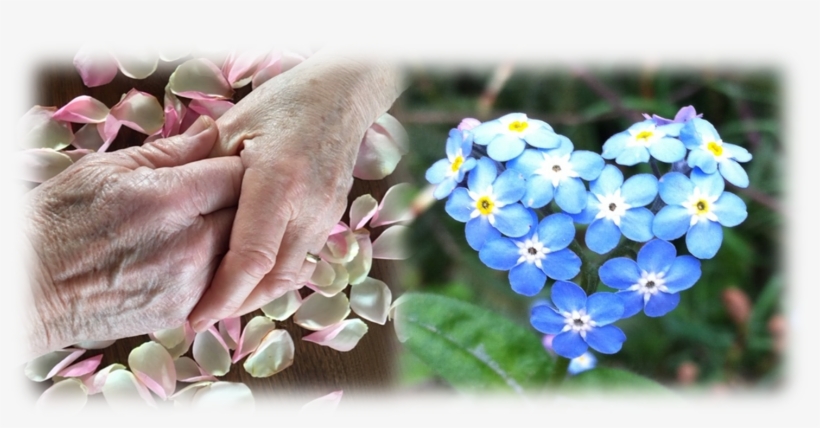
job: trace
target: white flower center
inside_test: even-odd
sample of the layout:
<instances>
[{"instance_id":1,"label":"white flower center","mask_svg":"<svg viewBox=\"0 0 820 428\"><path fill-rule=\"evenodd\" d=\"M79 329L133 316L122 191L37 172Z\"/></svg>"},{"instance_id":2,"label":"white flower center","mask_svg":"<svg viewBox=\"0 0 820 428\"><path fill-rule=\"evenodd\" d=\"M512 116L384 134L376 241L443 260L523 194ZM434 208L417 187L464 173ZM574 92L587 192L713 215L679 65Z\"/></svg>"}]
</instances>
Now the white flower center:
<instances>
[{"instance_id":1,"label":"white flower center","mask_svg":"<svg viewBox=\"0 0 820 428\"><path fill-rule=\"evenodd\" d=\"M634 284L627 289L631 291L636 291L643 296L644 303L649 301L650 297L660 292L667 292L668 290L665 284L665 273L662 272L658 273L652 272L650 273L643 270L641 272L641 277L636 284Z\"/></svg>"},{"instance_id":2,"label":"white flower center","mask_svg":"<svg viewBox=\"0 0 820 428\"><path fill-rule=\"evenodd\" d=\"M640 146L648 148L653 144L665 136L665 133L656 129L654 124L652 124L641 130L629 130L630 138L627 140L626 147Z\"/></svg>"},{"instance_id":3,"label":"white flower center","mask_svg":"<svg viewBox=\"0 0 820 428\"><path fill-rule=\"evenodd\" d=\"M561 332L571 331L580 333L582 338L586 338L586 332L587 332L597 325L583 309L570 312L563 312L562 314L565 318L565 325Z\"/></svg>"},{"instance_id":4,"label":"white flower center","mask_svg":"<svg viewBox=\"0 0 820 428\"><path fill-rule=\"evenodd\" d=\"M540 167L534 172L552 181L553 187L557 187L561 181L567 178L572 178L580 176L574 170L569 162L570 154L552 156L546 153L542 153L544 159Z\"/></svg>"},{"instance_id":5,"label":"white flower center","mask_svg":"<svg viewBox=\"0 0 820 428\"><path fill-rule=\"evenodd\" d=\"M688 212L691 216L690 221L690 227L702 221L719 221L716 215L713 211L713 204L718 198L718 196L711 196L706 194L696 187L693 192L682 205Z\"/></svg>"},{"instance_id":6,"label":"white flower center","mask_svg":"<svg viewBox=\"0 0 820 428\"><path fill-rule=\"evenodd\" d=\"M492 225L495 225L495 218L494 214L497 210L506 205L497 201L493 191L492 185L490 185L482 192L474 192L468 190L468 194L472 200L472 204L474 208L470 215L470 219L485 215Z\"/></svg>"},{"instance_id":7,"label":"white flower center","mask_svg":"<svg viewBox=\"0 0 820 428\"><path fill-rule=\"evenodd\" d=\"M538 268L542 268L542 261L550 251L549 249L544 247L543 243L540 242L538 236L534 235L531 239L527 239L522 242L517 242L519 257L517 264L524 262L532 264L533 262Z\"/></svg>"},{"instance_id":8,"label":"white flower center","mask_svg":"<svg viewBox=\"0 0 820 428\"><path fill-rule=\"evenodd\" d=\"M595 194L595 196L599 202L599 212L596 214L595 219L606 218L612 220L616 226L620 226L620 219L631 206L625 202L624 198L621 195L621 189L617 189L613 194L603 196Z\"/></svg>"}]
</instances>

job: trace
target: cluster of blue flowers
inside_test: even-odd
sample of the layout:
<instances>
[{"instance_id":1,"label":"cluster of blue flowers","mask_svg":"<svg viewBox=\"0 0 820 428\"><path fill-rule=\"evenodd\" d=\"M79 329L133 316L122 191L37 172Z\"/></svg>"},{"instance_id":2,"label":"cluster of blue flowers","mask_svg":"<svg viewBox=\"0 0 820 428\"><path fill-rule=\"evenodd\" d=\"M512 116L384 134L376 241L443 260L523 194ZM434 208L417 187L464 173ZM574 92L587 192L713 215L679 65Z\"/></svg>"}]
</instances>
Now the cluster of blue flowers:
<instances>
[{"instance_id":1,"label":"cluster of blue flowers","mask_svg":"<svg viewBox=\"0 0 820 428\"><path fill-rule=\"evenodd\" d=\"M556 133L550 125L517 112L483 123L468 118L448 134L445 157L427 169L426 179L437 186L434 194L437 199L447 198L445 209L455 220L465 223L466 240L488 267L508 272L511 288L520 295L536 296L552 278L551 305L540 304L533 307L530 322L541 333L554 335L552 350L565 358L577 358L590 348L605 354L618 353L627 337L613 323L642 311L649 317L663 316L678 306L680 292L693 286L701 276L700 260L713 258L722 244L723 228L737 226L747 217L746 206L738 196L724 191L724 180L738 187L748 187L749 179L739 162L748 162L752 156L746 149L722 141L715 128L690 106L681 109L673 120L651 116L606 140L602 154L575 149L569 138ZM581 246L576 242L576 224L587 224L584 242L589 250L603 255L631 242L646 243L638 250L636 260L616 256L596 267L600 281L618 292L595 292L598 283L582 287L573 281L582 269ZM626 178L618 165L631 166L649 161L655 174L635 174ZM689 255L678 256L672 241L684 236ZM659 163L671 164L663 176Z\"/></svg>"}]
</instances>

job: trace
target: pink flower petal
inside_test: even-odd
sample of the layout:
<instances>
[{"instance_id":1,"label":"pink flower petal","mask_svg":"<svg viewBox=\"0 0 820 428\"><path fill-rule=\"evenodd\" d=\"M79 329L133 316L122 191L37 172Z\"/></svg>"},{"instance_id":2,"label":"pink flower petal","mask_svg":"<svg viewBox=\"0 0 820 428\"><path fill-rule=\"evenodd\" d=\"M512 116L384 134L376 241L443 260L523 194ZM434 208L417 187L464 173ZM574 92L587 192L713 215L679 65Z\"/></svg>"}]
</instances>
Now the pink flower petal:
<instances>
[{"instance_id":1,"label":"pink flower petal","mask_svg":"<svg viewBox=\"0 0 820 428\"><path fill-rule=\"evenodd\" d=\"M103 143L98 150L98 152L105 152L116 137L122 124L117 118L110 114L109 115L104 123L97 124L97 129L100 136L103 140Z\"/></svg>"},{"instance_id":2,"label":"pink flower petal","mask_svg":"<svg viewBox=\"0 0 820 428\"><path fill-rule=\"evenodd\" d=\"M157 394L160 398L165 399L173 393L176 385L176 372L172 358L164 346L156 342L149 341L133 349L130 353L128 359L129 367L137 378L152 391Z\"/></svg>"},{"instance_id":3,"label":"pink flower petal","mask_svg":"<svg viewBox=\"0 0 820 428\"><path fill-rule=\"evenodd\" d=\"M368 230L361 230L356 233L356 237L359 248L358 252L352 260L344 265L349 275L348 283L352 284L356 284L364 280L369 273L372 266L373 254L373 249Z\"/></svg>"},{"instance_id":4,"label":"pink flower petal","mask_svg":"<svg viewBox=\"0 0 820 428\"><path fill-rule=\"evenodd\" d=\"M259 378L268 377L281 371L292 365L295 351L295 346L291 337L287 330L278 329L270 332L265 336L255 351L249 355L243 366L244 368L251 376Z\"/></svg>"},{"instance_id":5,"label":"pink flower petal","mask_svg":"<svg viewBox=\"0 0 820 428\"><path fill-rule=\"evenodd\" d=\"M360 196L351 203L349 215L351 227L354 230L362 229L375 214L378 207L378 203L375 198L368 194Z\"/></svg>"},{"instance_id":6,"label":"pink flower petal","mask_svg":"<svg viewBox=\"0 0 820 428\"><path fill-rule=\"evenodd\" d=\"M193 360L189 357L183 356L174 361L178 381L188 383L206 381L216 381L217 379L206 372Z\"/></svg>"},{"instance_id":7,"label":"pink flower petal","mask_svg":"<svg viewBox=\"0 0 820 428\"><path fill-rule=\"evenodd\" d=\"M343 293L339 293L331 297L327 297L319 293L313 293L305 299L300 307L294 314L293 319L296 324L306 329L316 331L324 329L343 320L350 312L349 302L347 296Z\"/></svg>"},{"instance_id":8,"label":"pink flower petal","mask_svg":"<svg viewBox=\"0 0 820 428\"><path fill-rule=\"evenodd\" d=\"M114 117L124 125L130 128L147 135L152 135L161 131L164 123L164 112L162 107L153 95L131 89L120 102L111 109L110 115Z\"/></svg>"},{"instance_id":9,"label":"pink flower petal","mask_svg":"<svg viewBox=\"0 0 820 428\"><path fill-rule=\"evenodd\" d=\"M189 103L188 108L202 115L209 116L215 120L222 116L222 115L235 105L230 101L225 100L203 99L194 99Z\"/></svg>"},{"instance_id":10,"label":"pink flower petal","mask_svg":"<svg viewBox=\"0 0 820 428\"><path fill-rule=\"evenodd\" d=\"M311 414L309 415L326 414L331 413L336 410L343 396L343 390L339 390L313 400L302 406L299 413Z\"/></svg>"},{"instance_id":11,"label":"pink flower petal","mask_svg":"<svg viewBox=\"0 0 820 428\"><path fill-rule=\"evenodd\" d=\"M329 265L333 270L333 281L327 285L321 285L313 283L311 279L306 285L313 290L327 297L331 297L342 291L349 283L349 275L345 266L337 263L329 263Z\"/></svg>"},{"instance_id":12,"label":"pink flower petal","mask_svg":"<svg viewBox=\"0 0 820 428\"><path fill-rule=\"evenodd\" d=\"M49 353L34 359L26 364L24 371L26 376L30 379L36 382L44 381L51 378L68 366L87 351L83 349L68 348Z\"/></svg>"},{"instance_id":13,"label":"pink flower petal","mask_svg":"<svg viewBox=\"0 0 820 428\"><path fill-rule=\"evenodd\" d=\"M41 183L57 175L68 167L73 163L70 157L63 153L50 149L31 149L17 152L12 155L14 158L13 164L16 168L15 175L18 179L36 183Z\"/></svg>"},{"instance_id":14,"label":"pink flower petal","mask_svg":"<svg viewBox=\"0 0 820 428\"><path fill-rule=\"evenodd\" d=\"M327 243L323 248L320 253L321 258L332 263L346 263L353 259L359 251L359 246L355 234L343 223L339 223L332 233L328 237Z\"/></svg>"},{"instance_id":15,"label":"pink flower petal","mask_svg":"<svg viewBox=\"0 0 820 428\"><path fill-rule=\"evenodd\" d=\"M408 227L399 225L394 225L383 231L381 235L373 242L373 250L372 257L376 259L404 260L410 257L410 253L405 241L406 234L409 229Z\"/></svg>"},{"instance_id":16,"label":"pink flower petal","mask_svg":"<svg viewBox=\"0 0 820 428\"><path fill-rule=\"evenodd\" d=\"M187 108L177 97L166 88L164 99L164 108L165 120L161 134L163 138L174 136L180 134L180 130Z\"/></svg>"},{"instance_id":17,"label":"pink flower petal","mask_svg":"<svg viewBox=\"0 0 820 428\"><path fill-rule=\"evenodd\" d=\"M457 127L458 130L470 130L476 127L482 123L478 120L474 118L464 118L459 124Z\"/></svg>"},{"instance_id":18,"label":"pink flower petal","mask_svg":"<svg viewBox=\"0 0 820 428\"><path fill-rule=\"evenodd\" d=\"M319 345L329 347L341 352L347 352L353 349L368 330L367 326L362 320L353 318L345 320L303 337L302 340L315 343Z\"/></svg>"},{"instance_id":19,"label":"pink flower petal","mask_svg":"<svg viewBox=\"0 0 820 428\"><path fill-rule=\"evenodd\" d=\"M101 362L103 355L102 354L92 357L70 366L60 371L57 375L64 377L80 377L94 372Z\"/></svg>"},{"instance_id":20,"label":"pink flower petal","mask_svg":"<svg viewBox=\"0 0 820 428\"><path fill-rule=\"evenodd\" d=\"M216 382L211 384L197 389L191 401L192 408L211 412L218 411L223 411L237 412L237 414L248 414L254 411L255 407L255 403L252 392L248 386L243 383L235 382Z\"/></svg>"},{"instance_id":21,"label":"pink flower petal","mask_svg":"<svg viewBox=\"0 0 820 428\"><path fill-rule=\"evenodd\" d=\"M301 293L297 290L291 290L262 307L261 308L262 312L268 317L274 320L282 321L288 318L301 306L302 302Z\"/></svg>"},{"instance_id":22,"label":"pink flower petal","mask_svg":"<svg viewBox=\"0 0 820 428\"><path fill-rule=\"evenodd\" d=\"M149 48L138 48L132 47L125 51L114 55L116 61L120 71L126 76L135 79L144 79L153 74L156 69L158 64L159 56L157 52Z\"/></svg>"},{"instance_id":23,"label":"pink flower petal","mask_svg":"<svg viewBox=\"0 0 820 428\"><path fill-rule=\"evenodd\" d=\"M392 295L390 290L384 282L369 277L358 284L351 285L350 300L350 307L356 314L365 319L378 324L385 325L392 300Z\"/></svg>"},{"instance_id":24,"label":"pink flower petal","mask_svg":"<svg viewBox=\"0 0 820 428\"><path fill-rule=\"evenodd\" d=\"M408 152L406 132L396 119L388 114L384 114L367 130L361 143L353 173L354 177L366 180L380 180L393 172L404 154Z\"/></svg>"},{"instance_id":25,"label":"pink flower petal","mask_svg":"<svg viewBox=\"0 0 820 428\"><path fill-rule=\"evenodd\" d=\"M102 388L102 393L109 406L116 410L133 410L134 405L147 405L151 407L156 407L155 401L148 390L132 373L127 370L112 370L108 375Z\"/></svg>"},{"instance_id":26,"label":"pink flower petal","mask_svg":"<svg viewBox=\"0 0 820 428\"><path fill-rule=\"evenodd\" d=\"M252 49L251 51L241 52L233 51L226 59L222 66L222 73L233 88L239 88L244 86L251 82L251 79L256 71L258 66L266 62L269 53Z\"/></svg>"},{"instance_id":27,"label":"pink flower petal","mask_svg":"<svg viewBox=\"0 0 820 428\"><path fill-rule=\"evenodd\" d=\"M125 370L126 368L124 365L115 363L108 366L92 375L83 376L82 379L84 384L88 390L88 395L93 395L101 392L104 385L110 372L117 370Z\"/></svg>"},{"instance_id":28,"label":"pink flower petal","mask_svg":"<svg viewBox=\"0 0 820 428\"><path fill-rule=\"evenodd\" d=\"M187 48L176 46L164 46L158 50L159 59L166 62L173 62L178 60L190 54L191 50Z\"/></svg>"},{"instance_id":29,"label":"pink flower petal","mask_svg":"<svg viewBox=\"0 0 820 428\"><path fill-rule=\"evenodd\" d=\"M18 122L18 127L17 144L20 148L27 149L46 148L56 150L60 150L68 146L73 141L73 133L70 124L53 118L56 108L52 107L33 106Z\"/></svg>"},{"instance_id":30,"label":"pink flower petal","mask_svg":"<svg viewBox=\"0 0 820 428\"><path fill-rule=\"evenodd\" d=\"M194 330L190 327L190 323L186 321L184 325L184 340L180 343L172 348L168 348L168 351L174 359L178 358L184 354L188 352L195 338L196 334Z\"/></svg>"},{"instance_id":31,"label":"pink flower petal","mask_svg":"<svg viewBox=\"0 0 820 428\"><path fill-rule=\"evenodd\" d=\"M222 338L231 350L235 349L241 334L241 318L238 317L224 319L218 322L218 329Z\"/></svg>"},{"instance_id":32,"label":"pink flower petal","mask_svg":"<svg viewBox=\"0 0 820 428\"><path fill-rule=\"evenodd\" d=\"M232 360L233 364L237 362L247 355L255 351L265 336L271 331L275 330L275 324L271 320L264 316L256 316L248 322L238 342L237 349L234 353Z\"/></svg>"},{"instance_id":33,"label":"pink flower petal","mask_svg":"<svg viewBox=\"0 0 820 428\"><path fill-rule=\"evenodd\" d=\"M218 331L213 327L196 335L193 345L193 352L194 360L208 373L215 376L220 376L224 375L230 370L231 360L228 348Z\"/></svg>"},{"instance_id":34,"label":"pink flower petal","mask_svg":"<svg viewBox=\"0 0 820 428\"><path fill-rule=\"evenodd\" d=\"M118 69L117 64L113 57L106 51L90 46L83 46L73 59L73 63L84 83L88 87L95 87L104 85L110 83L116 75Z\"/></svg>"},{"instance_id":35,"label":"pink flower petal","mask_svg":"<svg viewBox=\"0 0 820 428\"><path fill-rule=\"evenodd\" d=\"M176 95L188 98L197 99L213 98L226 99L233 97L233 90L230 84L224 77L220 69L209 60L202 58L195 58L180 64L170 77L169 82L170 90Z\"/></svg>"},{"instance_id":36,"label":"pink flower petal","mask_svg":"<svg viewBox=\"0 0 820 428\"><path fill-rule=\"evenodd\" d=\"M149 333L149 337L167 349L172 349L184 341L186 336L185 326L183 325L173 328L165 329L155 332Z\"/></svg>"},{"instance_id":37,"label":"pink flower petal","mask_svg":"<svg viewBox=\"0 0 820 428\"><path fill-rule=\"evenodd\" d=\"M179 132L182 133L186 131L201 115L198 113L190 109L186 109L185 113L183 117L180 125Z\"/></svg>"},{"instance_id":38,"label":"pink flower petal","mask_svg":"<svg viewBox=\"0 0 820 428\"><path fill-rule=\"evenodd\" d=\"M106 348L116 342L113 340L105 340L103 341L87 341L81 342L73 346L75 347L89 350L94 349L102 349Z\"/></svg>"},{"instance_id":39,"label":"pink flower petal","mask_svg":"<svg viewBox=\"0 0 820 428\"><path fill-rule=\"evenodd\" d=\"M408 183L399 183L387 190L377 210L370 223L371 227L377 227L391 224L399 222L412 220L414 216L411 206L415 192L414 187Z\"/></svg>"},{"instance_id":40,"label":"pink flower petal","mask_svg":"<svg viewBox=\"0 0 820 428\"><path fill-rule=\"evenodd\" d=\"M75 133L71 143L75 148L84 149L95 152L99 150L103 146L104 142L99 132L99 128L97 124L86 124Z\"/></svg>"},{"instance_id":41,"label":"pink flower petal","mask_svg":"<svg viewBox=\"0 0 820 428\"><path fill-rule=\"evenodd\" d=\"M319 260L316 264L315 269L310 279L310 283L321 286L328 286L332 284L335 278L335 272L332 266L327 261L323 260Z\"/></svg>"},{"instance_id":42,"label":"pink flower petal","mask_svg":"<svg viewBox=\"0 0 820 428\"><path fill-rule=\"evenodd\" d=\"M77 414L86 405L88 398L87 389L79 379L67 379L56 383L46 390L38 399L35 405L37 410L51 414L58 414L67 416Z\"/></svg>"},{"instance_id":43,"label":"pink flower petal","mask_svg":"<svg viewBox=\"0 0 820 428\"><path fill-rule=\"evenodd\" d=\"M99 123L104 122L109 113L109 109L101 102L89 96L83 95L75 98L54 113L53 119L69 122L80 123Z\"/></svg>"}]
</instances>

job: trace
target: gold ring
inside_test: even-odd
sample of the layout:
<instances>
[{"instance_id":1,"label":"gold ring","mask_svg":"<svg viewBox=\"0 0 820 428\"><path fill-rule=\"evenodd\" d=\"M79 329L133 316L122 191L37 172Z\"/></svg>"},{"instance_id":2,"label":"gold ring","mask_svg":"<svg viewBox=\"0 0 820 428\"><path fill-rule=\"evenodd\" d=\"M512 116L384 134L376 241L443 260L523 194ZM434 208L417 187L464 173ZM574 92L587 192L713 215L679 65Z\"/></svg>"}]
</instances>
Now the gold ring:
<instances>
[{"instance_id":1,"label":"gold ring","mask_svg":"<svg viewBox=\"0 0 820 428\"><path fill-rule=\"evenodd\" d=\"M311 263L318 263L318 262L320 259L320 257L309 252L308 252L306 256L306 261L310 262Z\"/></svg>"}]
</instances>

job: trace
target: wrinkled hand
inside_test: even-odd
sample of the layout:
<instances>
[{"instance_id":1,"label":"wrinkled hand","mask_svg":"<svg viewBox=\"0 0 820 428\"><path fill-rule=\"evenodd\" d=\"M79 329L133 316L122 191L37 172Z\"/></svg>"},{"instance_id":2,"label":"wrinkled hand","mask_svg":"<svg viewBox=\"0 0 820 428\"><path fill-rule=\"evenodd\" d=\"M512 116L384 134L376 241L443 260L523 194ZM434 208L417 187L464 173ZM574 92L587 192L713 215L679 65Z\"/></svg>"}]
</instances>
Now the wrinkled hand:
<instances>
[{"instance_id":1,"label":"wrinkled hand","mask_svg":"<svg viewBox=\"0 0 820 428\"><path fill-rule=\"evenodd\" d=\"M241 185L243 168L238 156L207 159L219 135L213 120L205 118L195 123L186 134L115 152L88 155L54 179L44 183L27 194L26 234L37 256L30 271L35 278L34 300L37 312L37 321L29 333L35 355L87 340L109 340L151 332L183 324L209 283L221 257L225 253Z\"/></svg>"},{"instance_id":2,"label":"wrinkled hand","mask_svg":"<svg viewBox=\"0 0 820 428\"><path fill-rule=\"evenodd\" d=\"M316 265L306 260L307 253L319 254L332 228L342 217L353 180L352 173L360 143L367 128L391 106L402 90L398 74L391 66L367 64L320 52L298 66L260 86L219 119L220 145L212 155L217 156L239 153L246 170L236 217L231 234L229 250L216 272L213 282L189 318L195 330L202 331L218 320L249 313L288 291L305 285Z\"/></svg>"}]
</instances>

